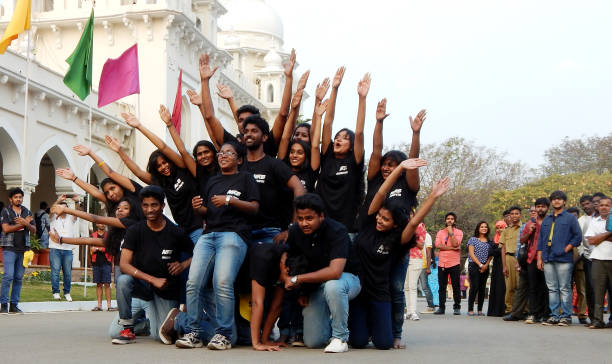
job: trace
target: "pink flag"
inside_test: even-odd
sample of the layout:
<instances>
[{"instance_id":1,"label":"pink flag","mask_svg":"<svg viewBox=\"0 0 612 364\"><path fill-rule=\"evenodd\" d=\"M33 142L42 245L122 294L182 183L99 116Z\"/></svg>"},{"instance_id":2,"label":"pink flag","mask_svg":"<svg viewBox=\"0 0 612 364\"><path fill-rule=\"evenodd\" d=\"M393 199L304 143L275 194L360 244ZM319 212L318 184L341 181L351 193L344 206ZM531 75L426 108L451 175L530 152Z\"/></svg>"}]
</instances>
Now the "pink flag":
<instances>
[{"instance_id":1,"label":"pink flag","mask_svg":"<svg viewBox=\"0 0 612 364\"><path fill-rule=\"evenodd\" d=\"M136 44L124 52L118 59L108 59L104 64L99 84L98 97L98 108L120 99L126 96L140 92L139 85L138 50Z\"/></svg>"},{"instance_id":2,"label":"pink flag","mask_svg":"<svg viewBox=\"0 0 612 364\"><path fill-rule=\"evenodd\" d=\"M172 115L172 122L176 130L180 135L181 121L181 117L182 95L182 68L179 74L177 91L173 110Z\"/></svg>"}]
</instances>

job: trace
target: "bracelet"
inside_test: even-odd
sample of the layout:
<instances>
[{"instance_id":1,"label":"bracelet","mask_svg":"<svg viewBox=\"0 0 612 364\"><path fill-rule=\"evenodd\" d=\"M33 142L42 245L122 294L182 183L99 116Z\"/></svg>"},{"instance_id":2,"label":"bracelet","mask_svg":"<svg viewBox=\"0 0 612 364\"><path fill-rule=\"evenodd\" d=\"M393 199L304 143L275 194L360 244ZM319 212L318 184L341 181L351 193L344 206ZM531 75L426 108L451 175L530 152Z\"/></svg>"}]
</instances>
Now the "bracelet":
<instances>
[{"instance_id":1,"label":"bracelet","mask_svg":"<svg viewBox=\"0 0 612 364\"><path fill-rule=\"evenodd\" d=\"M72 182L75 182L78 177L76 175L73 180L72 178Z\"/></svg>"},{"instance_id":2,"label":"bracelet","mask_svg":"<svg viewBox=\"0 0 612 364\"><path fill-rule=\"evenodd\" d=\"M62 244L62 238L60 235L59 240L59 244Z\"/></svg>"},{"instance_id":3,"label":"bracelet","mask_svg":"<svg viewBox=\"0 0 612 364\"><path fill-rule=\"evenodd\" d=\"M105 161L103 161L97 164L99 165L97 166L102 167L105 163Z\"/></svg>"},{"instance_id":4,"label":"bracelet","mask_svg":"<svg viewBox=\"0 0 612 364\"><path fill-rule=\"evenodd\" d=\"M136 269L132 275L135 279L136 277L135 276L138 271L138 269Z\"/></svg>"}]
</instances>

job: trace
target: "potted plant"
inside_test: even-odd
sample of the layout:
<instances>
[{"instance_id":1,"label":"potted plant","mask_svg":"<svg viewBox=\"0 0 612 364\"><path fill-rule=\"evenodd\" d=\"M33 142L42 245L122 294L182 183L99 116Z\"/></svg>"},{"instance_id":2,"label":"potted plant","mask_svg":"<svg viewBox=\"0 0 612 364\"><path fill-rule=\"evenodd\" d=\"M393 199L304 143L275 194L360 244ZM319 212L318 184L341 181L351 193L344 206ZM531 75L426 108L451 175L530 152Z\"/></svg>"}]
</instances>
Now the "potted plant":
<instances>
[{"instance_id":1,"label":"potted plant","mask_svg":"<svg viewBox=\"0 0 612 364\"><path fill-rule=\"evenodd\" d=\"M31 234L30 237L30 246L31 250L34 252L34 257L31 263L33 265L38 265L39 263L39 253L42 248L42 247L39 240L36 236Z\"/></svg>"}]
</instances>

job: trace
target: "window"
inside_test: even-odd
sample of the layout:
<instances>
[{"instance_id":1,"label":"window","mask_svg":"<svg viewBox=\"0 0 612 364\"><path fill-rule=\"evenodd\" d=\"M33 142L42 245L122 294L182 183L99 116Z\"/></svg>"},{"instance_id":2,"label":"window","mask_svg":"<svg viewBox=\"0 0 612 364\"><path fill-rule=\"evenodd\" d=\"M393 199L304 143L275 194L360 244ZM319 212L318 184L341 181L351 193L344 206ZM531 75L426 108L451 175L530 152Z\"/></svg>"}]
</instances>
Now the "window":
<instances>
[{"instance_id":1,"label":"window","mask_svg":"<svg viewBox=\"0 0 612 364\"><path fill-rule=\"evenodd\" d=\"M269 84L267 88L267 102L270 103L274 103L274 88L272 84Z\"/></svg>"}]
</instances>

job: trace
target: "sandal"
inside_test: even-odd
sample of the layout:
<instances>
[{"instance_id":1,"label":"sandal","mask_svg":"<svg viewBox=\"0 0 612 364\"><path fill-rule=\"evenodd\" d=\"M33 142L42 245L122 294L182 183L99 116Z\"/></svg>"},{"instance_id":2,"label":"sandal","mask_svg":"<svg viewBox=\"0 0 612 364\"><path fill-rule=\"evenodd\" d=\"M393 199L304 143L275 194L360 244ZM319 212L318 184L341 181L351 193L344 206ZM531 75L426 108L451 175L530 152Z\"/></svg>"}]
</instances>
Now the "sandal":
<instances>
[{"instance_id":1,"label":"sandal","mask_svg":"<svg viewBox=\"0 0 612 364\"><path fill-rule=\"evenodd\" d=\"M478 312L478 316L484 316L484 313L482 312Z\"/></svg>"},{"instance_id":2,"label":"sandal","mask_svg":"<svg viewBox=\"0 0 612 364\"><path fill-rule=\"evenodd\" d=\"M115 307L110 307L106 310L110 312L112 311L116 311L119 310Z\"/></svg>"},{"instance_id":3,"label":"sandal","mask_svg":"<svg viewBox=\"0 0 612 364\"><path fill-rule=\"evenodd\" d=\"M97 306L95 307L90 311L102 311L101 307Z\"/></svg>"},{"instance_id":4,"label":"sandal","mask_svg":"<svg viewBox=\"0 0 612 364\"><path fill-rule=\"evenodd\" d=\"M468 312L468 316L475 316L474 312Z\"/></svg>"}]
</instances>

